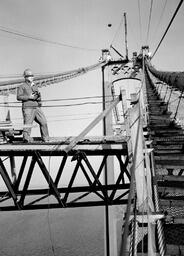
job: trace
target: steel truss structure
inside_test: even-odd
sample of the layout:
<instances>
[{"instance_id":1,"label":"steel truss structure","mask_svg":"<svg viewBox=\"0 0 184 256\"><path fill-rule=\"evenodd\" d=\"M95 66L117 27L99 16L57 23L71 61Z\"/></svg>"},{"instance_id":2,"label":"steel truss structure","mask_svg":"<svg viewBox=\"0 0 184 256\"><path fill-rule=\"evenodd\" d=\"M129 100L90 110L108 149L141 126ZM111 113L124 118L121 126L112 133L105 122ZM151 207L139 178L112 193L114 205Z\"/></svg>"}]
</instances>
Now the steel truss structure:
<instances>
[{"instance_id":1,"label":"steel truss structure","mask_svg":"<svg viewBox=\"0 0 184 256\"><path fill-rule=\"evenodd\" d=\"M56 150L52 150L53 145L27 145L19 143L15 144L6 144L1 146L0 155L0 173L6 188L4 191L0 191L0 211L25 210L55 208L74 207L97 206L110 205L127 204L127 197L129 190L130 177L128 164L129 160L127 150L127 145L126 141L109 141L105 140L101 142L85 141L78 145L74 149L67 153L61 148L65 145L60 145ZM114 184L109 184L106 180L105 166L106 162L109 157L114 157L118 164L116 168L117 176ZM11 180L10 168L7 167L2 157L13 158L17 161L17 157L21 162L20 167L17 173L17 177L14 183ZM33 189L31 183L32 176L41 171L43 177L47 184L47 188ZM59 169L51 173L44 160L55 156L60 159ZM100 162L99 167L93 167L91 161L93 156L100 158ZM86 182L82 185L76 187L75 182L82 175ZM68 184L62 186L67 171ZM72 161L72 167L68 172L67 165ZM90 198L91 193L96 196Z\"/></svg>"}]
</instances>

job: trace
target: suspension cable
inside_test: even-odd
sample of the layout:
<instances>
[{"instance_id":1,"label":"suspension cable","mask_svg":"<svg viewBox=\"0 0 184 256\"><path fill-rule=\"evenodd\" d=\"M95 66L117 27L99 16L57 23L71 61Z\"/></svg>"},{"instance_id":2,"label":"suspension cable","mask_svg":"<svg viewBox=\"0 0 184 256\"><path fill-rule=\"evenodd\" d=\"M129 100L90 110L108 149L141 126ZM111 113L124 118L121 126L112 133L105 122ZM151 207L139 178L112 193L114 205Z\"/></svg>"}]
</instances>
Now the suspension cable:
<instances>
[{"instance_id":1,"label":"suspension cable","mask_svg":"<svg viewBox=\"0 0 184 256\"><path fill-rule=\"evenodd\" d=\"M160 17L158 21L158 23L155 29L154 34L156 34L160 25L161 21L162 21L163 17L166 7L168 0L165 0L164 6L163 6Z\"/></svg>"},{"instance_id":2,"label":"suspension cable","mask_svg":"<svg viewBox=\"0 0 184 256\"><path fill-rule=\"evenodd\" d=\"M164 34L161 39L158 45L151 58L153 58L158 50L160 46L168 31L173 21L181 6L183 2L183 0L181 0L176 9L168 25L168 26L165 31Z\"/></svg>"},{"instance_id":3,"label":"suspension cable","mask_svg":"<svg viewBox=\"0 0 184 256\"><path fill-rule=\"evenodd\" d=\"M171 88L168 100L167 101L167 105L169 105L169 104L173 90L173 87L171 87Z\"/></svg>"},{"instance_id":4,"label":"suspension cable","mask_svg":"<svg viewBox=\"0 0 184 256\"><path fill-rule=\"evenodd\" d=\"M181 100L182 99L183 91L181 91L181 93L179 97L178 103L176 109L175 115L174 116L174 120L176 120L176 118L178 111Z\"/></svg>"},{"instance_id":5,"label":"suspension cable","mask_svg":"<svg viewBox=\"0 0 184 256\"><path fill-rule=\"evenodd\" d=\"M52 99L42 100L42 104L44 102L53 102L68 101L75 101L82 100L97 99L101 99L104 97L102 96L87 96L83 97L79 97L65 98L60 98ZM9 101L8 104L20 104L20 102L16 101ZM105 99L109 100L108 99L112 97L110 94L109 96L107 95L106 94ZM2 105L6 105L5 104L4 102L0 102L0 106ZM116 97L119 95L114 94L115 97L116 95Z\"/></svg>"},{"instance_id":6,"label":"suspension cable","mask_svg":"<svg viewBox=\"0 0 184 256\"><path fill-rule=\"evenodd\" d=\"M151 21L152 11L153 4L153 0L151 0L150 10L149 15L149 19L147 32L146 43L148 43L149 34Z\"/></svg>"},{"instance_id":7,"label":"suspension cable","mask_svg":"<svg viewBox=\"0 0 184 256\"><path fill-rule=\"evenodd\" d=\"M161 96L161 92L163 88L164 83L162 83L159 89L161 90L158 92Z\"/></svg>"},{"instance_id":8,"label":"suspension cable","mask_svg":"<svg viewBox=\"0 0 184 256\"><path fill-rule=\"evenodd\" d=\"M103 60L97 63L86 67L80 68L73 70L65 72L52 74L39 76L35 76L34 80L35 84L36 82L39 88L40 87L46 86L52 84L59 83L66 80L72 79L81 75L83 75L90 71L92 71L101 67L106 64L106 60ZM0 82L0 92L9 90L9 93L14 92L19 85L24 82L24 79L15 79L17 80L12 80Z\"/></svg>"},{"instance_id":9,"label":"suspension cable","mask_svg":"<svg viewBox=\"0 0 184 256\"><path fill-rule=\"evenodd\" d=\"M140 0L138 0L138 6L139 16L139 20L140 34L140 44L142 44L142 28L141 15L140 4Z\"/></svg>"},{"instance_id":10,"label":"suspension cable","mask_svg":"<svg viewBox=\"0 0 184 256\"><path fill-rule=\"evenodd\" d=\"M99 104L103 103L98 101L94 101L92 102L82 102L80 103L66 104L50 105L42 105L42 107L47 108L51 108L62 107L66 107L79 106L86 105L95 104ZM10 105L7 107L12 108L21 108L21 105ZM1 104L0 108L4 108L3 104L2 106ZM107 103L111 101L106 101Z\"/></svg>"},{"instance_id":11,"label":"suspension cable","mask_svg":"<svg viewBox=\"0 0 184 256\"><path fill-rule=\"evenodd\" d=\"M113 44L121 27L123 23L123 18L121 18L120 22L116 31L110 44L111 46Z\"/></svg>"},{"instance_id":12,"label":"suspension cable","mask_svg":"<svg viewBox=\"0 0 184 256\"><path fill-rule=\"evenodd\" d=\"M1 26L0 27L0 31L7 33L12 34L16 36L22 37L30 39L39 41L41 42L50 44L64 47L67 47L80 50L91 51L98 51L101 49L88 48L80 47L67 44L55 41L53 41L41 38L42 37L37 37L33 35L31 35L15 30Z\"/></svg>"},{"instance_id":13,"label":"suspension cable","mask_svg":"<svg viewBox=\"0 0 184 256\"><path fill-rule=\"evenodd\" d=\"M164 97L163 100L165 101L168 89L169 89L169 85L167 84Z\"/></svg>"}]
</instances>

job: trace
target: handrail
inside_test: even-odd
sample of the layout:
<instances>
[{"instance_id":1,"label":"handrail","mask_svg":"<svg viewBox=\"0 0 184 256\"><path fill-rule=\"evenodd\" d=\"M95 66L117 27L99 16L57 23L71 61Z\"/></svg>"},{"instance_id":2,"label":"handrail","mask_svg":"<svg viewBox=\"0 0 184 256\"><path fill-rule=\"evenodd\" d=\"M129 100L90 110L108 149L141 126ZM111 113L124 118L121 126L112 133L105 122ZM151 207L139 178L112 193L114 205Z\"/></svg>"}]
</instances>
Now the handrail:
<instances>
[{"instance_id":1,"label":"handrail","mask_svg":"<svg viewBox=\"0 0 184 256\"><path fill-rule=\"evenodd\" d=\"M82 68L80 68L73 70L65 72L59 73L35 76L34 78L34 82L39 86L37 87L43 87L52 84L58 83L62 81L71 79L78 76L82 75L88 72L96 69L101 67L106 64L106 61L102 61L92 65ZM8 91L9 91L9 93L14 92L18 86L24 82L24 79L14 79L16 80L11 80L0 82L0 93L2 93Z\"/></svg>"},{"instance_id":2,"label":"handrail","mask_svg":"<svg viewBox=\"0 0 184 256\"><path fill-rule=\"evenodd\" d=\"M155 69L152 65L147 62L146 65L147 69L157 78L162 81L166 83L170 86L176 88L181 91L183 91L184 89L184 72L175 72L159 71Z\"/></svg>"},{"instance_id":3,"label":"handrail","mask_svg":"<svg viewBox=\"0 0 184 256\"><path fill-rule=\"evenodd\" d=\"M126 210L126 215L125 220L124 229L121 246L120 251L120 256L122 256L126 255L126 247L128 235L129 226L129 222L131 211L132 199L134 198L135 192L135 177L136 161L135 161L137 154L138 145L138 141L139 137L138 136L140 129L140 121L141 123L140 113L137 120L139 122L137 128L135 145L133 155L133 163L131 167L131 177L129 194L128 198L128 202Z\"/></svg>"},{"instance_id":4,"label":"handrail","mask_svg":"<svg viewBox=\"0 0 184 256\"><path fill-rule=\"evenodd\" d=\"M109 114L112 109L118 104L121 99L121 94L118 98L117 96L116 99L114 99L107 109L106 109L95 118L77 137L73 137L75 138L70 142L70 144L63 150L67 153L74 148L77 143L87 134L88 134L89 131L95 126L105 117ZM59 145L55 147L58 149L61 146ZM54 151L54 148L53 149Z\"/></svg>"}]
</instances>

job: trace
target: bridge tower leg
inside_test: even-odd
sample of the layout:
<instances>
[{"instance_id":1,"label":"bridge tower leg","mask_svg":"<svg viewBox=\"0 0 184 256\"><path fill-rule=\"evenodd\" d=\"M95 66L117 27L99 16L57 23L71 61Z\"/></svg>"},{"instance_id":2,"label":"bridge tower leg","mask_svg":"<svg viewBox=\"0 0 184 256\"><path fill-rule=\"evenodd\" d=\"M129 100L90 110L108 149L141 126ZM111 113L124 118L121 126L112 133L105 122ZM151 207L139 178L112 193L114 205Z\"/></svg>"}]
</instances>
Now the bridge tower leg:
<instances>
[{"instance_id":1,"label":"bridge tower leg","mask_svg":"<svg viewBox=\"0 0 184 256\"><path fill-rule=\"evenodd\" d=\"M105 246L104 244L105 249L104 252L105 252L104 256L117 256L118 254L118 238L116 222L115 206L110 206L106 205L105 208L104 213L105 221L104 226ZM104 66L103 68L102 66L102 79L103 101L103 110L106 109L109 103L108 103L111 99L110 100L110 95L112 95L111 90L111 88L112 84L108 81L106 80L108 76L108 66ZM112 157L108 157L105 167L105 184L113 184L114 182L114 164L113 155ZM103 134L104 136L113 134L112 123L112 114L109 114L103 121Z\"/></svg>"}]
</instances>

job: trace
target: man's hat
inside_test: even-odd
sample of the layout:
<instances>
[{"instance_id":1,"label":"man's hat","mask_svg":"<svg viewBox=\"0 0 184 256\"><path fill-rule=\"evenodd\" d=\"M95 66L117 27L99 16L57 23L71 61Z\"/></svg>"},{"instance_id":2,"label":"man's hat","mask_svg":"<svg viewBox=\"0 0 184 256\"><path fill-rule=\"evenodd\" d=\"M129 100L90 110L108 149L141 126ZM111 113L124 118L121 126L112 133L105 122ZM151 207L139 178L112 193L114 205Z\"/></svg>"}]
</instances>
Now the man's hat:
<instances>
[{"instance_id":1,"label":"man's hat","mask_svg":"<svg viewBox=\"0 0 184 256\"><path fill-rule=\"evenodd\" d=\"M28 77L32 76L33 77L34 76L31 70L30 69L26 69L23 74L24 77Z\"/></svg>"}]
</instances>

